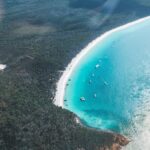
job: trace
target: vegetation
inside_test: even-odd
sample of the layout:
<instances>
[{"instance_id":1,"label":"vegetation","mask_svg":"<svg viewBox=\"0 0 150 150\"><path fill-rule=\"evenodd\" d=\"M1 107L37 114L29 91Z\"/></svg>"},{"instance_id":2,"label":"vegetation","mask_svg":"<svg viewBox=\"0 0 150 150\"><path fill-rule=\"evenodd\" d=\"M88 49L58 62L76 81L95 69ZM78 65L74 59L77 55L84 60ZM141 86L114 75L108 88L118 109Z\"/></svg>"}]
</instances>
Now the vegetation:
<instances>
[{"instance_id":1,"label":"vegetation","mask_svg":"<svg viewBox=\"0 0 150 150\"><path fill-rule=\"evenodd\" d=\"M133 0L126 1L122 0L110 16L109 19L102 24L91 24L89 18L83 16L88 12L92 13L96 6L95 3L90 9L89 5L83 3L80 9L78 5L78 1L75 1L68 6L69 0L45 0L44 2L41 0L26 0L22 1L16 0L6 0L0 8L4 10L4 16L0 16L0 29L0 64L7 64L7 68L3 71L0 72L0 149L3 150L77 150L81 149L90 150L94 150L105 146L110 147L114 143L120 143L115 134L100 132L83 127L75 123L75 115L67 111L52 105L56 87L56 83L65 67L76 54L90 41L103 32L109 29L139 17L142 17L150 13L148 5L140 5L139 1ZM105 11L101 14L95 10L93 17L97 16L99 20L106 15ZM93 1L88 0L89 3ZM72 14L68 13L69 10ZM78 15L83 13L83 15Z\"/></svg>"}]
</instances>

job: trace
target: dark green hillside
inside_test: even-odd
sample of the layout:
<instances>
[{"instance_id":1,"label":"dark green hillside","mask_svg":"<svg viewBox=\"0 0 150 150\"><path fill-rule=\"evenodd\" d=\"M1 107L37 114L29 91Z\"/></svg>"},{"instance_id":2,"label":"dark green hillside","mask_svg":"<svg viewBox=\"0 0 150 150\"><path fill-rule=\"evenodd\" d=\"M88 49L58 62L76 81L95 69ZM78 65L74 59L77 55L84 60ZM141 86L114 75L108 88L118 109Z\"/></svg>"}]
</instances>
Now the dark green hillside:
<instances>
[{"instance_id":1,"label":"dark green hillside","mask_svg":"<svg viewBox=\"0 0 150 150\"><path fill-rule=\"evenodd\" d=\"M79 0L5 0L0 2L0 64L6 64L7 68L3 71L0 71L0 150L96 150L100 147L108 146L109 148L113 143L124 144L124 142L119 139L115 138L115 134L99 132L86 128L76 124L74 118L74 114L53 105L54 96L56 87L56 83L61 75L61 73L74 56L89 42L98 36L103 32L117 26L140 17L146 16L150 14L150 5L145 2L144 4L139 0L118 1L113 8L109 7L106 9L103 5L103 0L99 4L96 0L92 5L82 2L81 8L80 5ZM88 3L92 3L92 0L88 0Z\"/></svg>"}]
</instances>

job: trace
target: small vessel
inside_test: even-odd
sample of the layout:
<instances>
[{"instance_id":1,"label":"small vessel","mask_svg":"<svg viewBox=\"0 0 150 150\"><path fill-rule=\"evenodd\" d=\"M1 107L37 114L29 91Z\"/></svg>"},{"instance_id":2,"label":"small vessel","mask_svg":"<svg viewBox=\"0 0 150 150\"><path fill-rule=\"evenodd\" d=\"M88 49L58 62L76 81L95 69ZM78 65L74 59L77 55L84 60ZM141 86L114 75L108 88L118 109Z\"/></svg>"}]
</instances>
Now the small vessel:
<instances>
[{"instance_id":1,"label":"small vessel","mask_svg":"<svg viewBox=\"0 0 150 150\"><path fill-rule=\"evenodd\" d=\"M98 63L95 67L95 68L99 68L100 66Z\"/></svg>"},{"instance_id":2,"label":"small vessel","mask_svg":"<svg viewBox=\"0 0 150 150\"><path fill-rule=\"evenodd\" d=\"M92 80L89 80L89 84L93 83L92 82Z\"/></svg>"},{"instance_id":3,"label":"small vessel","mask_svg":"<svg viewBox=\"0 0 150 150\"><path fill-rule=\"evenodd\" d=\"M97 96L95 92L94 97L95 99Z\"/></svg>"},{"instance_id":4,"label":"small vessel","mask_svg":"<svg viewBox=\"0 0 150 150\"><path fill-rule=\"evenodd\" d=\"M104 85L108 86L108 84L105 80L104 83Z\"/></svg>"},{"instance_id":5,"label":"small vessel","mask_svg":"<svg viewBox=\"0 0 150 150\"><path fill-rule=\"evenodd\" d=\"M87 100L83 97L80 97L81 102L82 101L83 101Z\"/></svg>"},{"instance_id":6,"label":"small vessel","mask_svg":"<svg viewBox=\"0 0 150 150\"><path fill-rule=\"evenodd\" d=\"M96 75L93 73L92 76L93 77Z\"/></svg>"}]
</instances>

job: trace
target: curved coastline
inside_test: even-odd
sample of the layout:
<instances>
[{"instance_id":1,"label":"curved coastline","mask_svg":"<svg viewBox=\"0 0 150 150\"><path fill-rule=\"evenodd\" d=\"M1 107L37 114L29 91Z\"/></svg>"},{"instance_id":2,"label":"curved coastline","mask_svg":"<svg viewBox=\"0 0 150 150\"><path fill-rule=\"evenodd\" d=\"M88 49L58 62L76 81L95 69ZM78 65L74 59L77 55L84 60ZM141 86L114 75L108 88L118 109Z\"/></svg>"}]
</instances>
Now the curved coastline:
<instances>
[{"instance_id":1,"label":"curved coastline","mask_svg":"<svg viewBox=\"0 0 150 150\"><path fill-rule=\"evenodd\" d=\"M101 35L90 43L75 56L66 68L61 77L57 83L56 92L54 100L54 104L57 106L64 108L64 100L65 90L67 82L69 79L74 69L83 57L98 43L104 42L103 41L104 39L113 33L119 31L123 30L136 24L138 24L147 20L150 19L150 16L149 16L142 18L132 22L126 24L118 27L106 32L105 33Z\"/></svg>"}]
</instances>

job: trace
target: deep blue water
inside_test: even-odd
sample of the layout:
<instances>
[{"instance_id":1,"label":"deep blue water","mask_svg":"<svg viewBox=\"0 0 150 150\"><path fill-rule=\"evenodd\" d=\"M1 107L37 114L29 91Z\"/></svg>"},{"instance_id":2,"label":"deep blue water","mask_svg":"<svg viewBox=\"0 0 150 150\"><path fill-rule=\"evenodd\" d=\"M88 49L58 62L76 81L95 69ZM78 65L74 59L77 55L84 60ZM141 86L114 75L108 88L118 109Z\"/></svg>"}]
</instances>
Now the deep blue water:
<instances>
[{"instance_id":1,"label":"deep blue water","mask_svg":"<svg viewBox=\"0 0 150 150\"><path fill-rule=\"evenodd\" d=\"M121 31L116 32L112 34L108 37L100 44L98 43L82 60L75 69L70 78L68 82L69 85L66 87L65 100L65 108L68 109L78 115L84 124L88 126L100 129L114 131L128 136L134 139L136 136L140 138L143 131L142 128L149 133L150 127L148 127L148 123L144 122L150 119L150 74L150 20L140 23ZM81 96L85 98L85 102L80 100Z\"/></svg>"}]
</instances>

